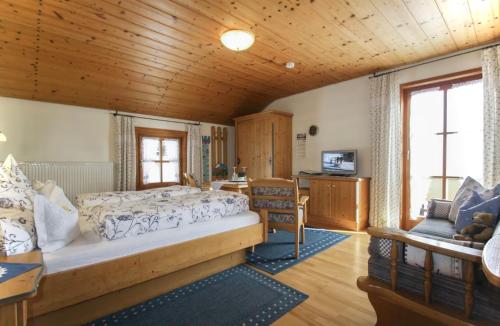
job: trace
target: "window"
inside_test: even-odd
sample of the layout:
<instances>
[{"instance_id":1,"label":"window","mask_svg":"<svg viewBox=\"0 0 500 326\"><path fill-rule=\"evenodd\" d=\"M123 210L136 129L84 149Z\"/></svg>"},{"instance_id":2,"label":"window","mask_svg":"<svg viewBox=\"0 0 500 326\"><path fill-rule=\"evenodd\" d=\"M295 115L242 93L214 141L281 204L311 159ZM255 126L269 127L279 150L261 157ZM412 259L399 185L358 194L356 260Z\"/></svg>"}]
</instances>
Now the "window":
<instances>
[{"instance_id":1,"label":"window","mask_svg":"<svg viewBox=\"0 0 500 326\"><path fill-rule=\"evenodd\" d=\"M183 174L186 170L186 132L146 128L136 128L137 148L137 189L145 189L173 185L182 183Z\"/></svg>"},{"instance_id":2,"label":"window","mask_svg":"<svg viewBox=\"0 0 500 326\"><path fill-rule=\"evenodd\" d=\"M479 181L482 181L483 149L483 99L481 73L477 69L451 76L440 77L436 80L424 81L411 85L402 85L402 90L404 105L404 163L403 172L404 176L403 193L403 220L407 220L406 226L411 227L411 222L425 215L428 201L433 198L439 198L452 200L466 176L471 176Z\"/></svg>"}]
</instances>

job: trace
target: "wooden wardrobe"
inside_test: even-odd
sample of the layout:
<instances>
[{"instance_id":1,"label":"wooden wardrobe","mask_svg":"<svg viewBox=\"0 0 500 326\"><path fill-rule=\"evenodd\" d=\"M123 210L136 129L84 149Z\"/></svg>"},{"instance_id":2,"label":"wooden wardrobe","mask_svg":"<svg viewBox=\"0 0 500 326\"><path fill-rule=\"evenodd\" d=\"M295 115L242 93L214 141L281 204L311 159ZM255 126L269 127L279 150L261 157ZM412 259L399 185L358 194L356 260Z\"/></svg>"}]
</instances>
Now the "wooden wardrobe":
<instances>
[{"instance_id":1,"label":"wooden wardrobe","mask_svg":"<svg viewBox=\"0 0 500 326\"><path fill-rule=\"evenodd\" d=\"M290 179L292 172L292 120L293 114L279 111L268 111L264 112L235 118L236 137L236 160L238 167L247 167L247 176L253 179L276 177Z\"/></svg>"}]
</instances>

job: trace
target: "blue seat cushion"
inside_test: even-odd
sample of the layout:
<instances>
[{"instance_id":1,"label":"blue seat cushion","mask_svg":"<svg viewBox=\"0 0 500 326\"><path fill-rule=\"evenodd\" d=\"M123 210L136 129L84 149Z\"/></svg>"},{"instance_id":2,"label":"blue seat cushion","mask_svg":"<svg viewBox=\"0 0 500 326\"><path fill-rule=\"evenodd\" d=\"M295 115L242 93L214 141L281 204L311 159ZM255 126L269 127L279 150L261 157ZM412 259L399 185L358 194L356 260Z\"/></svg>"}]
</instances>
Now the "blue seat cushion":
<instances>
[{"instance_id":1,"label":"blue seat cushion","mask_svg":"<svg viewBox=\"0 0 500 326\"><path fill-rule=\"evenodd\" d=\"M408 232L416 235L424 236L428 235L434 238L444 238L449 239L453 238L453 235L457 233L455 227L454 223L444 219L434 219L430 218L424 220L417 225Z\"/></svg>"}]
</instances>

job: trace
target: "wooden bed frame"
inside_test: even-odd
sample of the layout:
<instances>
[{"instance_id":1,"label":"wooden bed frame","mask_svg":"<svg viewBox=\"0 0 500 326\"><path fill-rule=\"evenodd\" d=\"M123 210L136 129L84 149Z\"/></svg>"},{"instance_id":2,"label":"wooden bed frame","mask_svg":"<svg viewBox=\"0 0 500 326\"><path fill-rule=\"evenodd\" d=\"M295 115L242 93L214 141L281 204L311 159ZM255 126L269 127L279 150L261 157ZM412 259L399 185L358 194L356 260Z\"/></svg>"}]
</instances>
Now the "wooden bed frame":
<instances>
[{"instance_id":1,"label":"wooden bed frame","mask_svg":"<svg viewBox=\"0 0 500 326\"><path fill-rule=\"evenodd\" d=\"M30 325L72 325L85 323L141 302L176 288L245 262L245 249L265 241L265 221L261 223L173 245L168 246L121 258L44 276L41 281L36 296L28 301L28 316Z\"/></svg>"},{"instance_id":2,"label":"wooden bed frame","mask_svg":"<svg viewBox=\"0 0 500 326\"><path fill-rule=\"evenodd\" d=\"M392 242L391 253L391 284L386 284L368 276L358 277L357 282L358 288L366 292L371 303L377 314L377 325L399 325L403 320L405 325L480 325L489 324L482 321L470 319L473 307L474 273L475 265L481 265L483 251L446 242L416 236L392 229L369 228L368 233L373 237L387 239ZM464 310L460 311L431 302L432 280L432 272L433 266L432 253L438 253L466 261ZM426 254L424 268L424 296L422 297L411 294L398 288L397 255L397 241L425 250ZM490 255L498 257L498 251Z\"/></svg>"}]
</instances>

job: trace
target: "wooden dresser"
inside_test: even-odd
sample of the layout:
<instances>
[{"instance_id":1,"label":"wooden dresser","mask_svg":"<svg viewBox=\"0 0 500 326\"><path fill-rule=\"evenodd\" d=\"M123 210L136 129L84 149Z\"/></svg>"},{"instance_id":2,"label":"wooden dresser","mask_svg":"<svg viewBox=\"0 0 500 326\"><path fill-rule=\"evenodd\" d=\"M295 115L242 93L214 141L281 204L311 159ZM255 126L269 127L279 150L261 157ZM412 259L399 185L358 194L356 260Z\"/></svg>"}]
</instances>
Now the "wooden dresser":
<instances>
[{"instance_id":1,"label":"wooden dresser","mask_svg":"<svg viewBox=\"0 0 500 326\"><path fill-rule=\"evenodd\" d=\"M336 228L358 231L366 229L368 225L369 203L369 178L346 177L319 175L293 176L307 182L300 182L309 184L308 190L302 188L301 193L308 193L310 198L307 225L315 227Z\"/></svg>"},{"instance_id":2,"label":"wooden dresser","mask_svg":"<svg viewBox=\"0 0 500 326\"><path fill-rule=\"evenodd\" d=\"M268 111L264 112L235 118L236 137L236 155L238 167L247 167L247 176L253 179L274 177L290 179L292 172L292 114L278 111Z\"/></svg>"}]
</instances>

